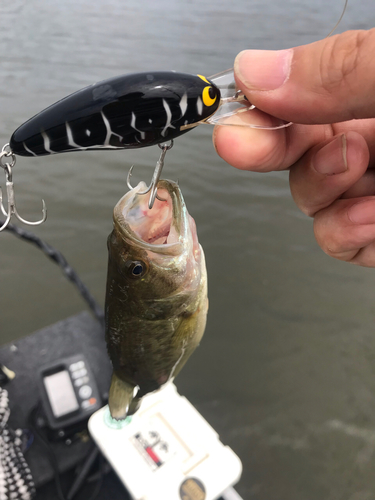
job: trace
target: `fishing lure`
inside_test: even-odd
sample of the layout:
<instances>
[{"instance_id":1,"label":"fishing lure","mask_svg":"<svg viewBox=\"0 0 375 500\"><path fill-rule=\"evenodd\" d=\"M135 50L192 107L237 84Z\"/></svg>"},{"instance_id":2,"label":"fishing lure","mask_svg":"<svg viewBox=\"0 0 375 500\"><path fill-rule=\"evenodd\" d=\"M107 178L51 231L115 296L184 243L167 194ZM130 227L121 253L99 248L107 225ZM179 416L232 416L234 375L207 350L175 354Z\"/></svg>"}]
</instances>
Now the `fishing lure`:
<instances>
[{"instance_id":1,"label":"fishing lure","mask_svg":"<svg viewBox=\"0 0 375 500\"><path fill-rule=\"evenodd\" d=\"M15 154L25 156L41 156L56 153L94 149L120 149L137 148L155 145L175 138L189 130L186 126L206 119L216 111L220 103L220 90L204 77L172 72L156 72L125 75L106 80L85 88L59 101L32 118L18 128L11 137L10 148Z\"/></svg>"}]
</instances>

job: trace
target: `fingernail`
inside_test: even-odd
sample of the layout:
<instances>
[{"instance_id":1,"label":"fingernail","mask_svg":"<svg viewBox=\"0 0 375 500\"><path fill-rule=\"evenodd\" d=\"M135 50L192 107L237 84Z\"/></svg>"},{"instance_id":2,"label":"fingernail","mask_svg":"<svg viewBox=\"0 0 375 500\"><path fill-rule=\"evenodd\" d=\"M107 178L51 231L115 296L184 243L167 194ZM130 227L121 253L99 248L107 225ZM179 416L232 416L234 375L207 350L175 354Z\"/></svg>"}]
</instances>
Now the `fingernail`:
<instances>
[{"instance_id":1,"label":"fingernail","mask_svg":"<svg viewBox=\"0 0 375 500\"><path fill-rule=\"evenodd\" d=\"M254 50L247 50L240 53L236 58L234 66L235 71L240 80L250 89L259 90L274 90L280 87L288 79L290 72L293 53L293 49L274 51Z\"/></svg>"},{"instance_id":2,"label":"fingernail","mask_svg":"<svg viewBox=\"0 0 375 500\"><path fill-rule=\"evenodd\" d=\"M348 216L350 220L354 223L359 224L375 224L375 200L373 199L359 202L354 205L348 209Z\"/></svg>"},{"instance_id":3,"label":"fingernail","mask_svg":"<svg viewBox=\"0 0 375 500\"><path fill-rule=\"evenodd\" d=\"M345 134L336 137L316 153L312 160L312 166L320 174L332 175L342 173L348 169L347 160L347 140Z\"/></svg>"}]
</instances>

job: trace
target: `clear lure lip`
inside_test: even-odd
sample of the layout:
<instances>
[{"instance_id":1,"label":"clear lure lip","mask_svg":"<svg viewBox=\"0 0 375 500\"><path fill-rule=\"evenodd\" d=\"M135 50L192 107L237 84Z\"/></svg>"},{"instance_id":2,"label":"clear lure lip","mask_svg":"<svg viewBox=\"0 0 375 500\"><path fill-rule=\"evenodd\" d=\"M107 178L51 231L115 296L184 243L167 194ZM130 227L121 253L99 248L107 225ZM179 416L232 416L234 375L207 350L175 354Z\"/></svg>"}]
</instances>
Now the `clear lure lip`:
<instances>
[{"instance_id":1,"label":"clear lure lip","mask_svg":"<svg viewBox=\"0 0 375 500\"><path fill-rule=\"evenodd\" d=\"M224 125L243 126L256 129L272 130L276 130L289 127L293 122L286 122L259 110L249 102L243 92L237 86L235 81L233 68L212 76L208 79L219 88L221 96L221 101L218 110L206 120L199 122L214 125Z\"/></svg>"}]
</instances>

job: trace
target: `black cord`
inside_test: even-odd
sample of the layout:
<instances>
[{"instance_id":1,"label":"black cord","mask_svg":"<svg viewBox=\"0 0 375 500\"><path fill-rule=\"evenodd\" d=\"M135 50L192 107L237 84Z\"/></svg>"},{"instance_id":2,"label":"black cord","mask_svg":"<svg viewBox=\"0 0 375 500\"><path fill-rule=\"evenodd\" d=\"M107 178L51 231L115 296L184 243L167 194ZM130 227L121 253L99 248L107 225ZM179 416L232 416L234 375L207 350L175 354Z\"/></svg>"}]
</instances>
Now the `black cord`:
<instances>
[{"instance_id":1,"label":"black cord","mask_svg":"<svg viewBox=\"0 0 375 500\"><path fill-rule=\"evenodd\" d=\"M20 238L25 240L33 244L43 251L45 255L59 265L65 275L76 287L92 311L103 328L104 326L104 311L98 304L87 288L74 270L68 263L64 256L57 250L47 243L42 240L34 234L30 232L12 224L8 224L5 229L11 232ZM3 221L0 221L0 228L3 223Z\"/></svg>"},{"instance_id":2,"label":"black cord","mask_svg":"<svg viewBox=\"0 0 375 500\"><path fill-rule=\"evenodd\" d=\"M67 500L72 500L82 485L86 478L94 462L100 453L98 448L95 445L88 455L83 465L81 470L78 474L71 487L67 495Z\"/></svg>"},{"instance_id":3,"label":"black cord","mask_svg":"<svg viewBox=\"0 0 375 500\"><path fill-rule=\"evenodd\" d=\"M87 500L95 500L99 494L100 491L103 484L105 470L104 472L106 462L103 456L100 452L99 457L99 476L97 480L96 486L93 491L92 494Z\"/></svg>"},{"instance_id":4,"label":"black cord","mask_svg":"<svg viewBox=\"0 0 375 500\"><path fill-rule=\"evenodd\" d=\"M59 500L66 500L66 499L63 493L59 474L58 463L53 449L48 441L45 437L42 432L39 428L37 424L37 417L40 410L40 403L31 410L28 419L28 423L30 428L34 434L44 446L48 454L50 459L50 463L53 469L54 473L54 477L56 489Z\"/></svg>"}]
</instances>

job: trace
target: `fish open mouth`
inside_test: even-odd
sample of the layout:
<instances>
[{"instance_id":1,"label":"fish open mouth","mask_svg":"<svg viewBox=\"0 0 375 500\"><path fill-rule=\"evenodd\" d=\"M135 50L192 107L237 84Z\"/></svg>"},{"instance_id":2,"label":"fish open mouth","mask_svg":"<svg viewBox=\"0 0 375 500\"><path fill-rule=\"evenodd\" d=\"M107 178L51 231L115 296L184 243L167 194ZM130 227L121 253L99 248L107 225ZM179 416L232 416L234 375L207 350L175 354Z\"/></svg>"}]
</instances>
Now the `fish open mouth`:
<instances>
[{"instance_id":1,"label":"fish open mouth","mask_svg":"<svg viewBox=\"0 0 375 500\"><path fill-rule=\"evenodd\" d=\"M139 239L148 244L153 245L165 245L175 243L179 241L179 236L173 223L173 205L171 196L167 189L158 188L158 196L160 200L157 197L152 209L148 208L149 194L145 195L136 195L133 203L131 207L124 207L123 211L123 215L127 222L130 228L136 235Z\"/></svg>"},{"instance_id":2,"label":"fish open mouth","mask_svg":"<svg viewBox=\"0 0 375 500\"><path fill-rule=\"evenodd\" d=\"M114 222L125 238L148 251L169 255L179 255L186 250L191 253L196 262L200 259L200 247L197 235L195 221L188 213L180 190L176 183L166 180L160 180L158 186L158 195L160 199L156 198L152 210L148 206L150 194L141 194L146 188L145 183L141 182L121 199L115 207L114 212Z\"/></svg>"}]
</instances>

